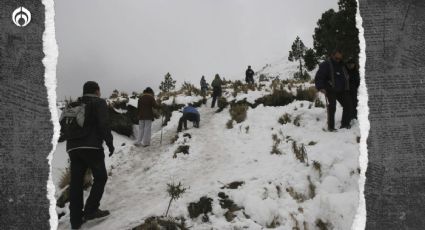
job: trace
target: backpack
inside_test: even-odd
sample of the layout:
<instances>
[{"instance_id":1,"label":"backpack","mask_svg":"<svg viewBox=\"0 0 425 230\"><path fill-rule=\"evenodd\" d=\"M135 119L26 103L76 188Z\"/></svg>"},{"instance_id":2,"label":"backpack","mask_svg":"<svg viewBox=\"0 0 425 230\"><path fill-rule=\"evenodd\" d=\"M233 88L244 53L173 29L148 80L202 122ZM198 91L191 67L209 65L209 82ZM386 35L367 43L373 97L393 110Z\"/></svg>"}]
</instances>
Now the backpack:
<instances>
[{"instance_id":1,"label":"backpack","mask_svg":"<svg viewBox=\"0 0 425 230\"><path fill-rule=\"evenodd\" d=\"M61 131L60 140L62 141L66 140L79 139L83 138L89 134L89 130L86 124L85 126L86 114L86 107L88 106L80 101L74 102L66 106L62 112L59 122L61 127Z\"/></svg>"}]
</instances>

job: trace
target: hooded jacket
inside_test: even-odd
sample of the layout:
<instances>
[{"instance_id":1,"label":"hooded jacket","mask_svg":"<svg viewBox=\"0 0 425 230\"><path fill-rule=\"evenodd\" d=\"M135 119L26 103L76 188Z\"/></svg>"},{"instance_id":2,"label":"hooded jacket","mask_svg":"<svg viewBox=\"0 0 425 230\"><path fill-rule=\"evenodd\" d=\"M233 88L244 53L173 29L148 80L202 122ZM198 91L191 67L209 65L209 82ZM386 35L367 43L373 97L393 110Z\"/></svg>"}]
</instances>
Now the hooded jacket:
<instances>
[{"instance_id":1,"label":"hooded jacket","mask_svg":"<svg viewBox=\"0 0 425 230\"><path fill-rule=\"evenodd\" d=\"M146 93L139 98L138 103L138 114L139 120L154 120L154 115L153 108L159 108L159 105L157 104L153 95Z\"/></svg>"}]
</instances>

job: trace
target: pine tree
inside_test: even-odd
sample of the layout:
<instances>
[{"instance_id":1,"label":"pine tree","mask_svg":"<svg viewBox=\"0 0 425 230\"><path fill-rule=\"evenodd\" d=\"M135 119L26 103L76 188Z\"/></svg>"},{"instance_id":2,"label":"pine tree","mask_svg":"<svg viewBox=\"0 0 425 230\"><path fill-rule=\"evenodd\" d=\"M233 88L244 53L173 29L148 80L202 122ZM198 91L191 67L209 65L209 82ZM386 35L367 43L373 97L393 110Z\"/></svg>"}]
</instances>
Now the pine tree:
<instances>
[{"instance_id":1,"label":"pine tree","mask_svg":"<svg viewBox=\"0 0 425 230\"><path fill-rule=\"evenodd\" d=\"M302 66L303 68L302 60L304 59L304 55L306 50L306 48L304 44L299 37L300 36L297 36L291 47L291 51L289 51L289 55L288 60L293 62L294 61L299 61L299 66L300 71L299 73L301 77L303 73Z\"/></svg>"},{"instance_id":2,"label":"pine tree","mask_svg":"<svg viewBox=\"0 0 425 230\"><path fill-rule=\"evenodd\" d=\"M162 92L168 92L174 89L175 89L175 87L176 81L171 77L170 73L167 73L164 77L164 81L161 82L159 88Z\"/></svg>"},{"instance_id":3,"label":"pine tree","mask_svg":"<svg viewBox=\"0 0 425 230\"><path fill-rule=\"evenodd\" d=\"M356 26L356 18L357 4L356 0L339 0L338 4L339 6L339 11L335 11L331 9L323 13L321 18L318 20L313 37L314 41L314 48L318 57L321 59L328 57L332 50L337 47L342 49L345 58L350 58L358 59L359 50L360 52L358 34L359 32Z\"/></svg>"},{"instance_id":4,"label":"pine tree","mask_svg":"<svg viewBox=\"0 0 425 230\"><path fill-rule=\"evenodd\" d=\"M310 49L307 49L304 55L304 59L305 67L307 70L307 71L311 71L315 69L315 68L318 63L318 62L315 51L313 49L309 48Z\"/></svg>"}]
</instances>

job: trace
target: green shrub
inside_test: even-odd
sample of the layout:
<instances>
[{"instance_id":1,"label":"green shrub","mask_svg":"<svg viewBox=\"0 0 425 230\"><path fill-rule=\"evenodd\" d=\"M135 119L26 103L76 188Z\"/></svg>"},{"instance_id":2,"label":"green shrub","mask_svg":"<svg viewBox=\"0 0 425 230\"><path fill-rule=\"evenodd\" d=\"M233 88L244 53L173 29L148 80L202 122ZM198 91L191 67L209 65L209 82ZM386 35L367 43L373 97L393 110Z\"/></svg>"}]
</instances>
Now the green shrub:
<instances>
[{"instance_id":1,"label":"green shrub","mask_svg":"<svg viewBox=\"0 0 425 230\"><path fill-rule=\"evenodd\" d=\"M315 100L317 96L317 89L316 91L315 87L310 87L306 89L301 88L303 87L299 87L298 86L297 91L296 99L300 101L303 100L309 101L311 102L315 101Z\"/></svg>"},{"instance_id":2,"label":"green shrub","mask_svg":"<svg viewBox=\"0 0 425 230\"><path fill-rule=\"evenodd\" d=\"M318 161L313 161L313 168L318 171L320 178L322 174L321 165Z\"/></svg>"},{"instance_id":3,"label":"green shrub","mask_svg":"<svg viewBox=\"0 0 425 230\"><path fill-rule=\"evenodd\" d=\"M303 202L307 199L305 195L301 193L296 192L293 187L290 187L286 189L286 190L291 197L296 201L299 202Z\"/></svg>"},{"instance_id":4,"label":"green shrub","mask_svg":"<svg viewBox=\"0 0 425 230\"><path fill-rule=\"evenodd\" d=\"M306 163L307 167L308 166L307 157L307 153L304 144L303 144L300 146L297 145L296 141L293 141L292 145L292 149L294 154L296 158L297 159L302 163Z\"/></svg>"},{"instance_id":5,"label":"green shrub","mask_svg":"<svg viewBox=\"0 0 425 230\"><path fill-rule=\"evenodd\" d=\"M310 176L307 176L307 179L309 184L308 188L309 192L309 199L313 199L316 195L316 187L312 182Z\"/></svg>"},{"instance_id":6,"label":"green shrub","mask_svg":"<svg viewBox=\"0 0 425 230\"><path fill-rule=\"evenodd\" d=\"M206 216L208 212L212 212L212 203L213 199L205 196L203 198L202 196L198 202L193 202L189 203L188 210L190 218L195 218L202 214L204 214L204 216Z\"/></svg>"},{"instance_id":7,"label":"green shrub","mask_svg":"<svg viewBox=\"0 0 425 230\"><path fill-rule=\"evenodd\" d=\"M167 192L170 198L169 204L166 212L165 216L168 216L168 212L170 208L172 201L175 200L179 199L186 191L188 189L184 187L183 186L180 181L178 184L173 183L171 184L167 184Z\"/></svg>"},{"instance_id":8,"label":"green shrub","mask_svg":"<svg viewBox=\"0 0 425 230\"><path fill-rule=\"evenodd\" d=\"M332 225L331 224L320 219L317 219L315 223L317 228L320 230L326 230L333 229Z\"/></svg>"},{"instance_id":9,"label":"green shrub","mask_svg":"<svg viewBox=\"0 0 425 230\"><path fill-rule=\"evenodd\" d=\"M217 105L219 109L218 111L220 112L221 111L226 108L229 104L229 103L225 97L220 97L219 99L218 97Z\"/></svg>"},{"instance_id":10,"label":"green shrub","mask_svg":"<svg viewBox=\"0 0 425 230\"><path fill-rule=\"evenodd\" d=\"M184 82L180 90L180 93L184 93L187 96L197 95L201 95L201 90L197 88L192 84L188 82Z\"/></svg>"},{"instance_id":11,"label":"green shrub","mask_svg":"<svg viewBox=\"0 0 425 230\"><path fill-rule=\"evenodd\" d=\"M226 124L227 129L232 129L233 127L233 120L231 119L229 120L228 121Z\"/></svg>"},{"instance_id":12,"label":"green shrub","mask_svg":"<svg viewBox=\"0 0 425 230\"><path fill-rule=\"evenodd\" d=\"M273 144L271 152L271 154L281 155L282 153L278 147L281 142L281 140L278 136L277 134L273 134L272 136Z\"/></svg>"},{"instance_id":13,"label":"green shrub","mask_svg":"<svg viewBox=\"0 0 425 230\"><path fill-rule=\"evenodd\" d=\"M133 135L133 122L131 118L126 114L122 114L118 113L112 108L110 107L108 111L109 115L109 123L111 130L112 130L118 133L126 136L130 136Z\"/></svg>"},{"instance_id":14,"label":"green shrub","mask_svg":"<svg viewBox=\"0 0 425 230\"><path fill-rule=\"evenodd\" d=\"M300 125L301 115L297 115L294 120L293 123L294 125L299 127Z\"/></svg>"},{"instance_id":15,"label":"green shrub","mask_svg":"<svg viewBox=\"0 0 425 230\"><path fill-rule=\"evenodd\" d=\"M189 150L190 146L186 145L180 145L174 152L173 158L176 158L178 153L182 153L186 155L189 154Z\"/></svg>"},{"instance_id":16,"label":"green shrub","mask_svg":"<svg viewBox=\"0 0 425 230\"><path fill-rule=\"evenodd\" d=\"M317 107L321 108L325 108L325 104L318 98L316 98L316 100L314 102L314 106Z\"/></svg>"},{"instance_id":17,"label":"green shrub","mask_svg":"<svg viewBox=\"0 0 425 230\"><path fill-rule=\"evenodd\" d=\"M290 123L291 121L291 115L287 113L286 113L280 117L278 121L279 123L283 125L284 124Z\"/></svg>"},{"instance_id":18,"label":"green shrub","mask_svg":"<svg viewBox=\"0 0 425 230\"><path fill-rule=\"evenodd\" d=\"M247 115L248 106L243 104L234 104L236 105L232 105L229 111L231 116L232 120L237 121L235 122L240 123L242 122L246 119Z\"/></svg>"},{"instance_id":19,"label":"green shrub","mask_svg":"<svg viewBox=\"0 0 425 230\"><path fill-rule=\"evenodd\" d=\"M301 75L300 72L298 72L294 73L294 79L300 81L304 82L309 81L311 80L311 76L307 73L309 72L304 71L306 72L303 72Z\"/></svg>"},{"instance_id":20,"label":"green shrub","mask_svg":"<svg viewBox=\"0 0 425 230\"><path fill-rule=\"evenodd\" d=\"M284 90L274 90L272 94L264 96L265 97L256 100L256 103L259 104L264 104L264 106L284 106L289 104L294 101L294 96L290 93Z\"/></svg>"}]
</instances>

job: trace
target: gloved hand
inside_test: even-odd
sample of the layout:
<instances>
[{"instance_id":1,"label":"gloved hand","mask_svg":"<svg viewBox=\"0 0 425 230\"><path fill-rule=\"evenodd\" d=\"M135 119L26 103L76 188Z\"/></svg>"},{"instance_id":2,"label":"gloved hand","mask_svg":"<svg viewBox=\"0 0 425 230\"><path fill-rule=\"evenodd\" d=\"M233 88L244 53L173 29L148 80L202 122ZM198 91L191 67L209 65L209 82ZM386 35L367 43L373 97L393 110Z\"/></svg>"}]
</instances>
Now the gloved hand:
<instances>
[{"instance_id":1,"label":"gloved hand","mask_svg":"<svg viewBox=\"0 0 425 230\"><path fill-rule=\"evenodd\" d=\"M109 150L109 156L110 158L113 154L115 150L114 146L112 145L107 147L110 149Z\"/></svg>"}]
</instances>

